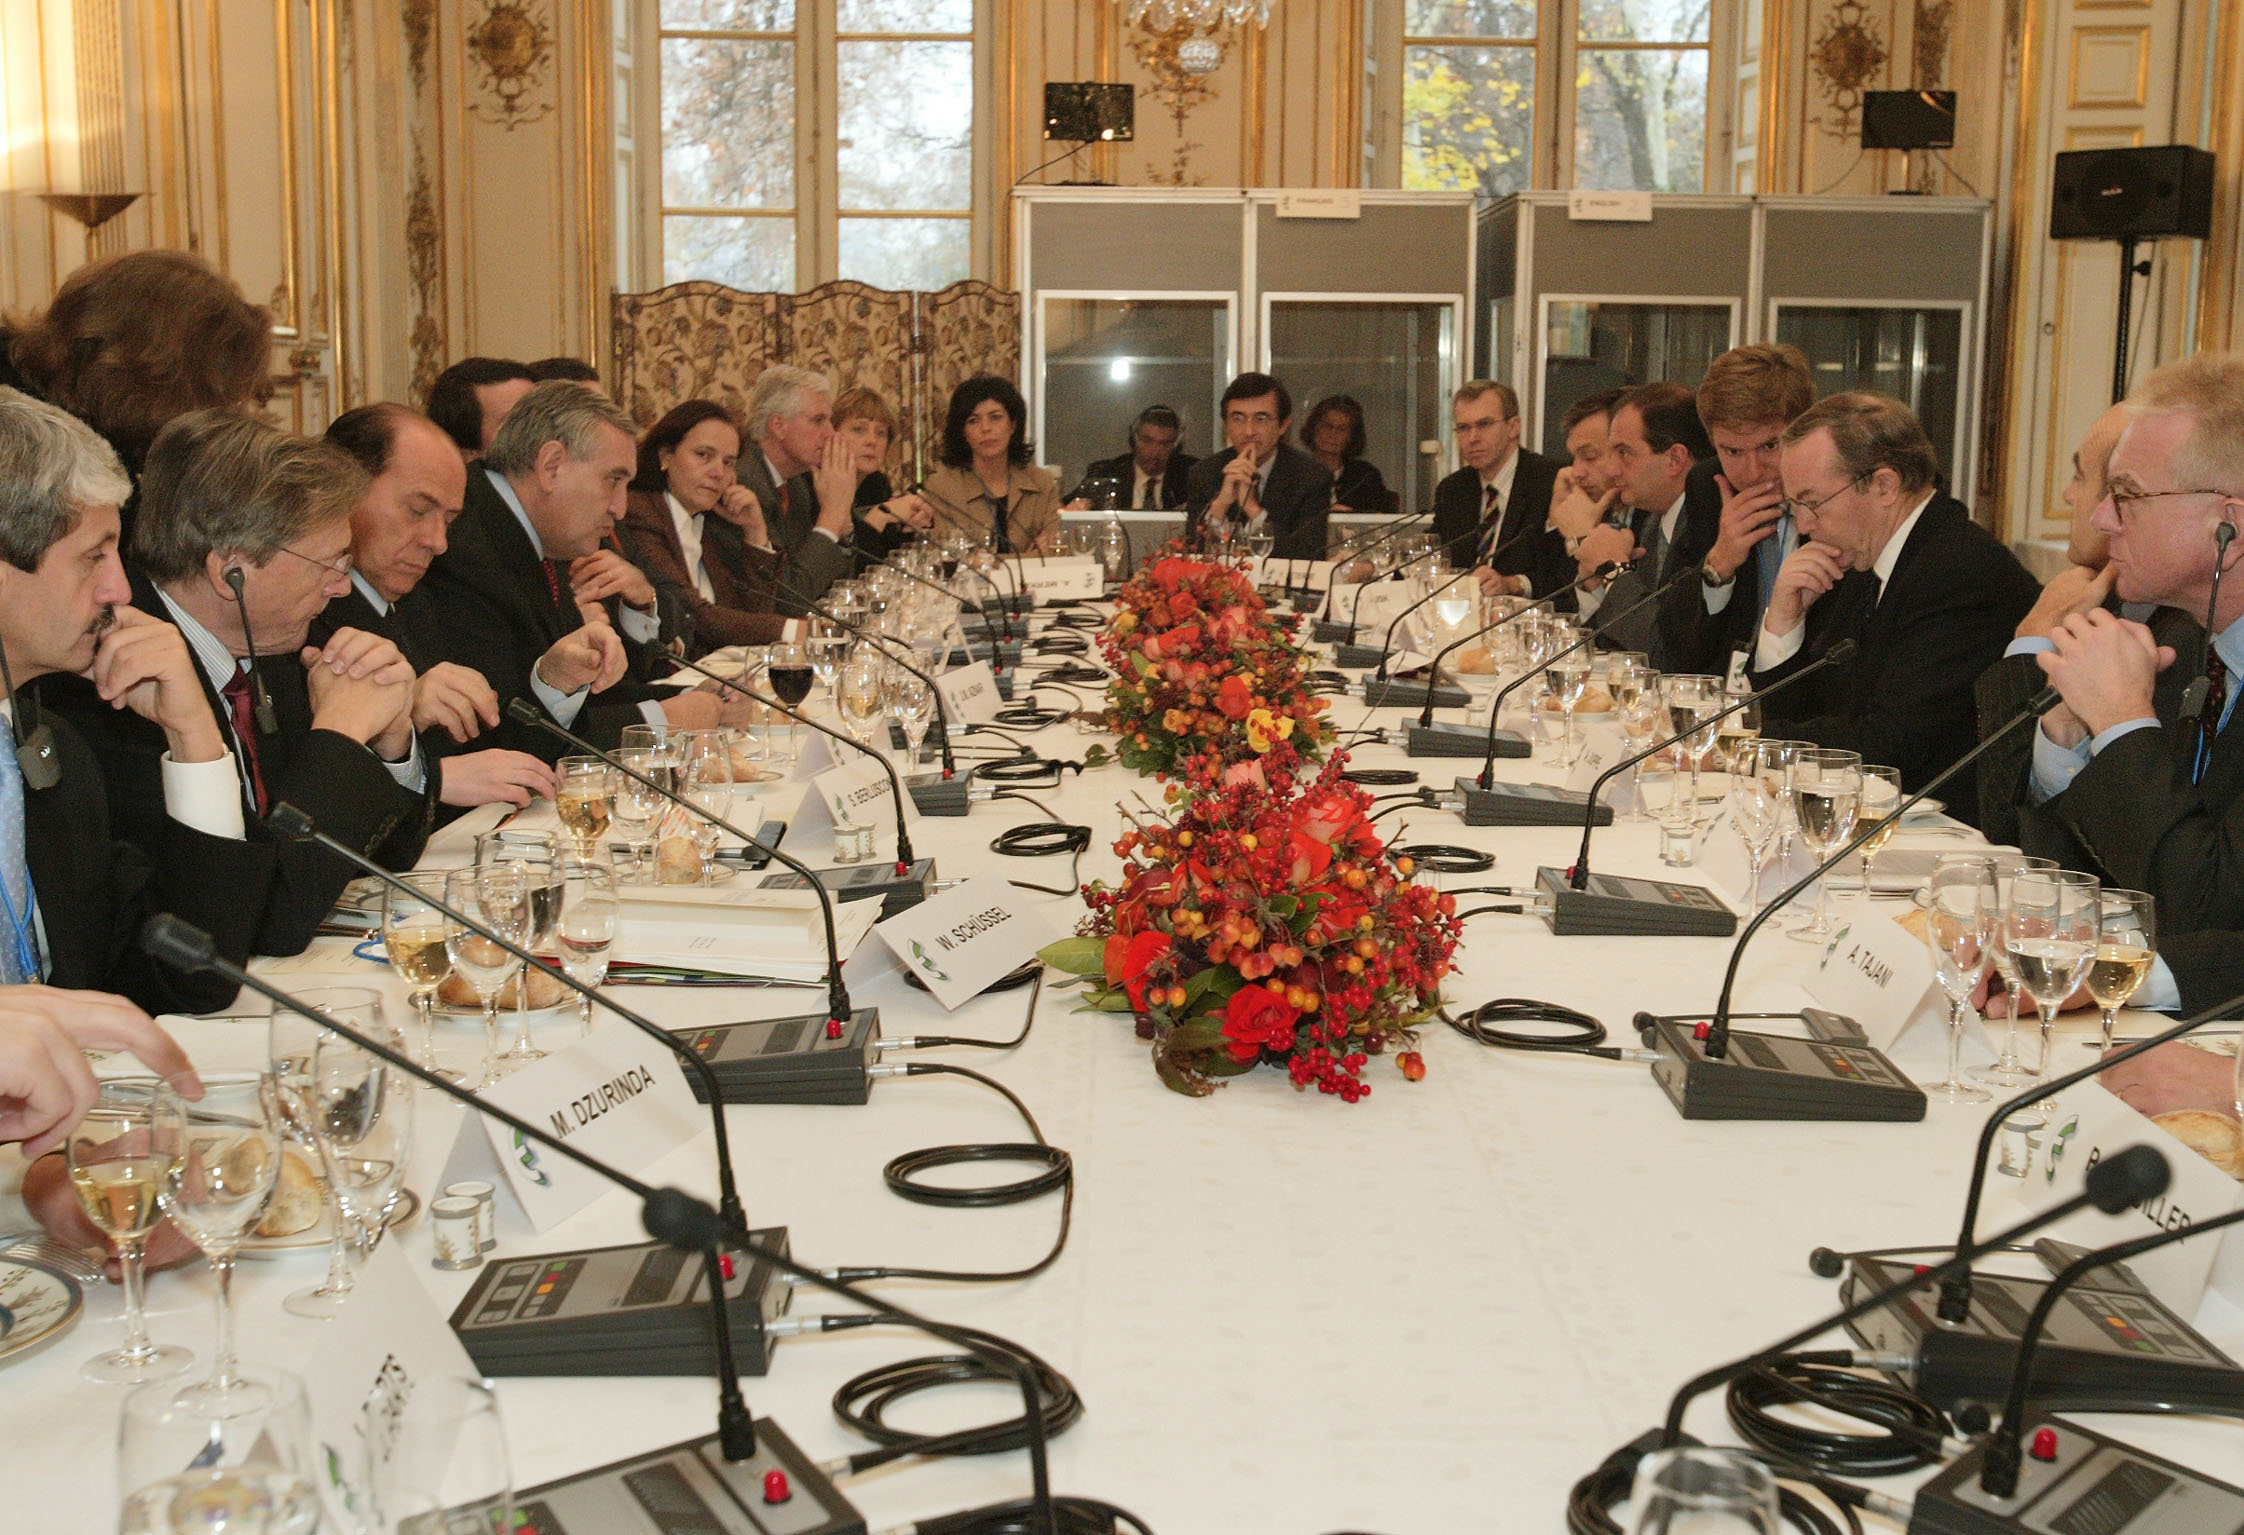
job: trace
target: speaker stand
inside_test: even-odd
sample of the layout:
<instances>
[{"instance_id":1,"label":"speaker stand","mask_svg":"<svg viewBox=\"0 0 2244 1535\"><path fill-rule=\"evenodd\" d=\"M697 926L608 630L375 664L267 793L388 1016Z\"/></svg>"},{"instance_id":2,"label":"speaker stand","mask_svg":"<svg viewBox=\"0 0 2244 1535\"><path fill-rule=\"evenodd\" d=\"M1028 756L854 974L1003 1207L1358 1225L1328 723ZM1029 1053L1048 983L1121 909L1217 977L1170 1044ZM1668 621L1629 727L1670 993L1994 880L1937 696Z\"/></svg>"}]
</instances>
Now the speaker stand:
<instances>
[{"instance_id":1,"label":"speaker stand","mask_svg":"<svg viewBox=\"0 0 2244 1535\"><path fill-rule=\"evenodd\" d=\"M2149 276L2153 264L2148 260L2137 263L2136 258L2137 237L2129 235L2119 238L2120 266L2115 355L2112 380L2111 403L2117 405L2127 396L2129 380L2129 352L2133 287L2136 276Z\"/></svg>"}]
</instances>

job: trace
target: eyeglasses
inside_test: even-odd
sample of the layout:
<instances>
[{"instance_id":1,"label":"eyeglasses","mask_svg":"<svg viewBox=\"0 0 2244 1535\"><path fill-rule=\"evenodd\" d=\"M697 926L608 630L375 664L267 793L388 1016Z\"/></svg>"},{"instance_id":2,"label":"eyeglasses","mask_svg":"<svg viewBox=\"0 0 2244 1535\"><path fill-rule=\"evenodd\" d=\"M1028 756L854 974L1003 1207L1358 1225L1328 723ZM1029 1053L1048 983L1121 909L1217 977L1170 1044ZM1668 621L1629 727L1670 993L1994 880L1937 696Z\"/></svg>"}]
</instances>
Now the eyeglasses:
<instances>
[{"instance_id":1,"label":"eyeglasses","mask_svg":"<svg viewBox=\"0 0 2244 1535\"><path fill-rule=\"evenodd\" d=\"M2118 516L2124 519L2132 515L2131 508L2140 503L2165 498L2209 495L2232 499L2232 492L2216 489L2180 489L2151 492L2122 492L2115 487L2106 492Z\"/></svg>"},{"instance_id":2,"label":"eyeglasses","mask_svg":"<svg viewBox=\"0 0 2244 1535\"><path fill-rule=\"evenodd\" d=\"M281 552L318 567L331 578L348 578L354 567L353 552L346 550L332 561L321 561L283 545Z\"/></svg>"},{"instance_id":3,"label":"eyeglasses","mask_svg":"<svg viewBox=\"0 0 2244 1535\"><path fill-rule=\"evenodd\" d=\"M1779 501L1776 505L1780 515L1796 518L1803 512L1815 512L1858 487L1877 471L1858 476L1840 489L1816 501L1802 501L1789 498Z\"/></svg>"}]
</instances>

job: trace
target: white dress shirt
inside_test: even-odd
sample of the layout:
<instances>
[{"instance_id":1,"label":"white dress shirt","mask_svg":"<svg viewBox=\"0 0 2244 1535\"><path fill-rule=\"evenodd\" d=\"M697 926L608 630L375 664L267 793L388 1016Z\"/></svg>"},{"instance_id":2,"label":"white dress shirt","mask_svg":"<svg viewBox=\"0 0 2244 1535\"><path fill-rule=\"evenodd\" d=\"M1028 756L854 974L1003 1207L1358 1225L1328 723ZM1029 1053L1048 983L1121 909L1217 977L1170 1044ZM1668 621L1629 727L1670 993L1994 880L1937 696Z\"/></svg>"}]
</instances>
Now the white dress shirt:
<instances>
[{"instance_id":1,"label":"white dress shirt","mask_svg":"<svg viewBox=\"0 0 2244 1535\"><path fill-rule=\"evenodd\" d=\"M665 489L664 498L681 550L686 569L690 572L697 591L706 600L715 601L714 587L703 559L703 515L689 512L673 494Z\"/></svg>"},{"instance_id":2,"label":"white dress shirt","mask_svg":"<svg viewBox=\"0 0 2244 1535\"><path fill-rule=\"evenodd\" d=\"M1577 601L1581 618L1587 619L1594 616L1602 606L1613 587L1612 581L1603 581L1593 588L1584 588L1577 593ZM1686 493L1679 493L1671 507L1663 514L1659 522L1660 535L1664 545L1671 549L1686 497ZM1654 571L1653 576L1655 581L1660 573Z\"/></svg>"},{"instance_id":3,"label":"white dress shirt","mask_svg":"<svg viewBox=\"0 0 2244 1535\"><path fill-rule=\"evenodd\" d=\"M1872 572L1879 583L1878 600L1882 601L1883 593L1915 526L1936 492L1929 490L1886 540L1874 562ZM1753 666L1756 671L1766 671L1781 665L1798 652L1804 642L1807 620L1804 612L1799 622L1784 636L1771 635L1765 621L1757 637Z\"/></svg>"}]
</instances>

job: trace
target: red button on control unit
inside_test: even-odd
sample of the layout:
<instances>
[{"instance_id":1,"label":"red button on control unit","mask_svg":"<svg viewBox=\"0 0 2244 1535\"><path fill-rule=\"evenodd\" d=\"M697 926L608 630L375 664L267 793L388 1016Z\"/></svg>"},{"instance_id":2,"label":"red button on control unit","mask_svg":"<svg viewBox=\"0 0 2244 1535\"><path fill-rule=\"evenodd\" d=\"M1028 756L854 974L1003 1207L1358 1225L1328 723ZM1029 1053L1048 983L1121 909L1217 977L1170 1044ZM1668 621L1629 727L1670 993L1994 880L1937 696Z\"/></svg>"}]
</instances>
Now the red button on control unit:
<instances>
[{"instance_id":1,"label":"red button on control unit","mask_svg":"<svg viewBox=\"0 0 2244 1535\"><path fill-rule=\"evenodd\" d=\"M784 1471L775 1469L766 1473L763 1479L763 1499L768 1504L782 1504L790 1500L792 1494L788 1478Z\"/></svg>"},{"instance_id":2,"label":"red button on control unit","mask_svg":"<svg viewBox=\"0 0 2244 1535\"><path fill-rule=\"evenodd\" d=\"M728 1253L720 1253L719 1258L720 1272L725 1280L729 1281L735 1277L735 1266L733 1256Z\"/></svg>"},{"instance_id":3,"label":"red button on control unit","mask_svg":"<svg viewBox=\"0 0 2244 1535\"><path fill-rule=\"evenodd\" d=\"M830 1039L841 1039L844 1034L844 1027L842 1021L838 1019L829 1019L825 1027L826 1037Z\"/></svg>"},{"instance_id":4,"label":"red button on control unit","mask_svg":"<svg viewBox=\"0 0 2244 1535\"><path fill-rule=\"evenodd\" d=\"M2058 1444L2057 1436L2053 1428L2043 1427L2035 1432L2030 1443L2029 1454L2036 1460L2050 1462L2057 1458Z\"/></svg>"},{"instance_id":5,"label":"red button on control unit","mask_svg":"<svg viewBox=\"0 0 2244 1535\"><path fill-rule=\"evenodd\" d=\"M1694 1026L1693 1033L1694 1040L1703 1042L1709 1039L1711 1034L1711 1024L1707 1021L1701 1021Z\"/></svg>"}]
</instances>

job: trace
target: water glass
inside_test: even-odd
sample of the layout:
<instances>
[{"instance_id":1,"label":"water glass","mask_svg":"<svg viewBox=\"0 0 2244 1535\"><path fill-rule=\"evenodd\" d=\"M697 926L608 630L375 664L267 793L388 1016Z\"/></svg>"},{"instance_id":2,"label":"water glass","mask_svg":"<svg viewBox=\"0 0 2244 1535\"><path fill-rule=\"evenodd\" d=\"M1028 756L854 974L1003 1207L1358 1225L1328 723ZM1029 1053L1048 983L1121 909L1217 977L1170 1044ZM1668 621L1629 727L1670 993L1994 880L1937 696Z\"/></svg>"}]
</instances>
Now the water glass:
<instances>
[{"instance_id":1,"label":"water glass","mask_svg":"<svg viewBox=\"0 0 2244 1535\"><path fill-rule=\"evenodd\" d=\"M420 872L399 876L410 892L385 885L382 917L384 948L392 969L405 984L421 1025L420 1063L445 1080L459 1082L462 1075L437 1065L433 1016L436 992L452 972L452 962L445 938L445 920L434 902L443 900L443 875L438 872Z\"/></svg>"},{"instance_id":2,"label":"water glass","mask_svg":"<svg viewBox=\"0 0 2244 1535\"><path fill-rule=\"evenodd\" d=\"M301 1381L286 1372L261 1370L240 1376L251 1395L217 1411L196 1404L164 1385L135 1391L124 1403L117 1439L117 1482L123 1494L117 1527L119 1535L215 1535L219 1532L253 1532L257 1535L305 1535L319 1523L320 1500L306 1392Z\"/></svg>"},{"instance_id":3,"label":"water glass","mask_svg":"<svg viewBox=\"0 0 2244 1535\"><path fill-rule=\"evenodd\" d=\"M2042 1047L2039 1069L2027 1076L2028 1082L2049 1074L2052 1037L2056 1013L2081 982L2097 948L2101 886L2092 876L2068 870L2035 870L2014 876L2002 906L2002 939L2020 988L2035 1006Z\"/></svg>"},{"instance_id":4,"label":"water glass","mask_svg":"<svg viewBox=\"0 0 2244 1535\"><path fill-rule=\"evenodd\" d=\"M268 1020L269 1048L268 1063L274 1101L290 1141L312 1169L320 1166L310 1090L316 1044L327 1032L293 1011L273 1003ZM282 1308L293 1315L327 1320L338 1313L355 1283L349 1264L350 1232L333 1188L322 1179L331 1231L328 1271L320 1282L285 1295ZM315 987L298 992L298 1000L319 1013L366 1036L392 1044L400 1042L386 1020L381 994L369 987Z\"/></svg>"},{"instance_id":5,"label":"water glass","mask_svg":"<svg viewBox=\"0 0 2244 1535\"><path fill-rule=\"evenodd\" d=\"M1811 747L1796 752L1789 774L1789 797L1805 844L1819 863L1849 839L1855 827L1862 789L1860 756L1853 752ZM1795 939L1821 945L1833 931L1830 908L1831 880L1827 877L1819 881L1816 904L1808 922L1787 931Z\"/></svg>"},{"instance_id":6,"label":"water glass","mask_svg":"<svg viewBox=\"0 0 2244 1535\"><path fill-rule=\"evenodd\" d=\"M613 872L607 865L593 860L569 859L563 862L564 892L556 940L563 969L580 984L595 989L605 981L620 917L620 908ZM581 1031L589 1032L591 1025L591 998L579 993L578 1004Z\"/></svg>"},{"instance_id":7,"label":"water glass","mask_svg":"<svg viewBox=\"0 0 2244 1535\"><path fill-rule=\"evenodd\" d=\"M269 1072L222 1072L204 1077L204 1098L185 1106L180 1156L170 1165L160 1191L165 1214L208 1258L214 1279L215 1323L214 1359L209 1380L181 1390L180 1401L190 1407L222 1416L257 1401L264 1388L238 1374L231 1284L240 1243L264 1216L279 1177L284 1119Z\"/></svg>"},{"instance_id":8,"label":"water glass","mask_svg":"<svg viewBox=\"0 0 2244 1535\"><path fill-rule=\"evenodd\" d=\"M1982 1102L1991 1095L1963 1080L1959 1074L1961 1044L1971 996L1989 971L1998 941L2000 906L1993 859L1981 854L1953 854L1940 857L1928 883L1926 935L1937 979L1949 1002L1948 1070L1944 1081L1926 1088L1927 1093L1950 1103Z\"/></svg>"},{"instance_id":9,"label":"water glass","mask_svg":"<svg viewBox=\"0 0 2244 1535\"><path fill-rule=\"evenodd\" d=\"M314 1133L327 1179L341 1212L351 1227L361 1269L380 1241L401 1198L411 1149L414 1096L410 1078L386 1061L339 1035L327 1034L315 1046L312 1079L308 1092Z\"/></svg>"},{"instance_id":10,"label":"water glass","mask_svg":"<svg viewBox=\"0 0 2244 1535\"><path fill-rule=\"evenodd\" d=\"M409 1531L512 1530L513 1480L503 1422L492 1382L472 1377L440 1376L403 1382L378 1392L362 1409L362 1433L375 1530L387 1535Z\"/></svg>"},{"instance_id":11,"label":"water glass","mask_svg":"<svg viewBox=\"0 0 2244 1535\"><path fill-rule=\"evenodd\" d=\"M1742 1452L1708 1447L1691 1447L1653 1452L1639 1462L1630 1497L1633 1535L1777 1535L1781 1528L1776 1482L1768 1467Z\"/></svg>"}]
</instances>

